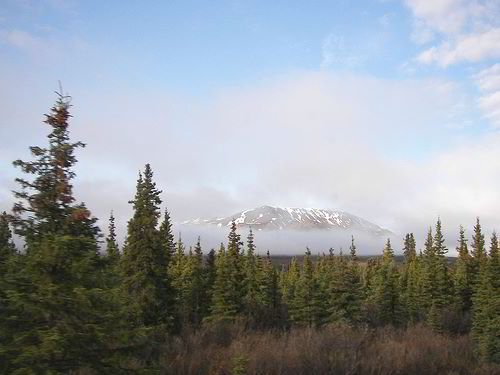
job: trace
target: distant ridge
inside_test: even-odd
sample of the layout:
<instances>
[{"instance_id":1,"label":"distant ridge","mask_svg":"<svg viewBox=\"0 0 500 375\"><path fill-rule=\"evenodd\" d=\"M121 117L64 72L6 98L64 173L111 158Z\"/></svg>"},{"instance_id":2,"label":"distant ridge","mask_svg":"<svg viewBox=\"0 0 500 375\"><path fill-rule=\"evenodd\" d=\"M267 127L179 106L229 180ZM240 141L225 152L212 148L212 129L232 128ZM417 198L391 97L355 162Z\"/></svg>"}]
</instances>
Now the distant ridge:
<instances>
[{"instance_id":1,"label":"distant ridge","mask_svg":"<svg viewBox=\"0 0 500 375\"><path fill-rule=\"evenodd\" d=\"M222 227L226 227L230 225L233 219L239 227L250 227L256 230L267 230L267 231L288 229L300 231L313 230L326 230L359 231L375 236L384 236L391 235L392 232L366 220L346 212L335 210L308 208L296 208L284 207L284 208L265 205L260 207L239 212L229 216L221 218L188 220L181 223L183 225L202 225Z\"/></svg>"}]
</instances>

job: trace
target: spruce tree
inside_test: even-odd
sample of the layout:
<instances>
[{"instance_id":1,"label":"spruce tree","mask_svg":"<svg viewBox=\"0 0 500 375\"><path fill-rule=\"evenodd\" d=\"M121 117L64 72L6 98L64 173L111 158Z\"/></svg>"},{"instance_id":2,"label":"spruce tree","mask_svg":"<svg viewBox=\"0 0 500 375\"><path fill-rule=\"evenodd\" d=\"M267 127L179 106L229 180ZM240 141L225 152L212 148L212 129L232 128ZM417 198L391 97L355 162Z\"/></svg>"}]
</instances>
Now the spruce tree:
<instances>
[{"instance_id":1,"label":"spruce tree","mask_svg":"<svg viewBox=\"0 0 500 375\"><path fill-rule=\"evenodd\" d=\"M296 257L293 257L286 271L282 271L281 284L281 291L282 299L288 310L288 314L291 321L297 321L299 313L298 310L296 293L300 277L300 268L297 262Z\"/></svg>"},{"instance_id":2,"label":"spruce tree","mask_svg":"<svg viewBox=\"0 0 500 375\"><path fill-rule=\"evenodd\" d=\"M471 276L470 257L467 244L467 240L465 236L465 229L460 225L459 243L456 249L458 254L458 257L454 274L454 285L456 300L460 311L464 313L470 311L472 304L472 298L473 292Z\"/></svg>"},{"instance_id":3,"label":"spruce tree","mask_svg":"<svg viewBox=\"0 0 500 375\"><path fill-rule=\"evenodd\" d=\"M319 306L320 305L317 280L314 276L314 272L310 249L307 247L305 254L299 280L298 281L295 293L294 303L294 315L291 316L293 322L299 325L303 325L310 326L322 324L321 317L321 312Z\"/></svg>"},{"instance_id":4,"label":"spruce tree","mask_svg":"<svg viewBox=\"0 0 500 375\"><path fill-rule=\"evenodd\" d=\"M423 315L427 315L431 307L436 296L436 287L437 257L435 253L434 239L432 232L432 228L429 228L426 240L424 244L424 250L422 256L422 265L420 285L421 302Z\"/></svg>"},{"instance_id":5,"label":"spruce tree","mask_svg":"<svg viewBox=\"0 0 500 375\"><path fill-rule=\"evenodd\" d=\"M121 262L122 280L121 286L126 298L131 321L137 326L156 328L162 327L171 328L173 321L173 290L167 272L167 260L159 231L157 227L160 214L160 193L153 179L153 172L149 164L145 165L144 175L139 174L135 199L129 202L133 205L133 215L128 224L128 233Z\"/></svg>"},{"instance_id":6,"label":"spruce tree","mask_svg":"<svg viewBox=\"0 0 500 375\"><path fill-rule=\"evenodd\" d=\"M7 276L9 287L7 302L10 313L8 322L1 322L3 332L10 330L9 341L1 343L0 353L8 353L8 368L4 368L4 373L69 373L85 368L99 372L113 372L116 345L120 345L118 336L120 328L113 312L117 310L103 280L103 264L98 253L98 229L90 212L83 204L74 205L71 181L75 176L73 169L76 159L74 153L77 148L85 146L80 142L70 143L68 126L70 98L58 93L58 99L44 121L51 129L48 137L50 145L46 148L35 146L30 148L35 160L29 162L18 160L13 163L27 174L34 176L31 180L20 178L16 180L22 189L13 193L18 200L13 207L15 232L24 239L26 251L14 268Z\"/></svg>"},{"instance_id":7,"label":"spruce tree","mask_svg":"<svg viewBox=\"0 0 500 375\"><path fill-rule=\"evenodd\" d=\"M108 235L106 238L106 253L108 258L112 264L116 264L120 257L118 246L116 240L116 234L115 219L112 211L109 220L108 231Z\"/></svg>"},{"instance_id":8,"label":"spruce tree","mask_svg":"<svg viewBox=\"0 0 500 375\"><path fill-rule=\"evenodd\" d=\"M210 315L210 320L234 320L239 313L238 299L235 298L235 294L240 292L234 290L231 280L232 275L231 268L231 264L228 253L222 243L221 244L216 257L216 275L213 287L212 298L212 303Z\"/></svg>"},{"instance_id":9,"label":"spruce tree","mask_svg":"<svg viewBox=\"0 0 500 375\"><path fill-rule=\"evenodd\" d=\"M160 240L162 244L165 254L167 265L169 264L176 250L174 241L174 237L172 231L172 226L171 222L170 215L167 209L165 209L164 217L159 229L160 233Z\"/></svg>"},{"instance_id":10,"label":"spruce tree","mask_svg":"<svg viewBox=\"0 0 500 375\"><path fill-rule=\"evenodd\" d=\"M180 233L175 246L175 251L168 265L168 273L174 293L175 303L175 316L176 322L186 323L189 319L189 301L190 287L186 278L187 274L186 269L188 265L188 260L185 253L185 246Z\"/></svg>"},{"instance_id":11,"label":"spruce tree","mask_svg":"<svg viewBox=\"0 0 500 375\"><path fill-rule=\"evenodd\" d=\"M243 242L241 242L241 236L237 232L237 227L234 219L231 224L230 231L228 237L227 258L229 269L229 279L228 281L232 289L232 292L230 296L231 301L231 305L235 306L237 313L241 313L243 310L244 284L244 275L242 249Z\"/></svg>"},{"instance_id":12,"label":"spruce tree","mask_svg":"<svg viewBox=\"0 0 500 375\"><path fill-rule=\"evenodd\" d=\"M356 323L360 320L362 296L362 288L360 274L357 261L356 248L352 238L351 245L351 250L349 259L341 255L332 270L332 276L329 285L328 291L330 303L329 304L329 321L334 322L340 322L352 324Z\"/></svg>"},{"instance_id":13,"label":"spruce tree","mask_svg":"<svg viewBox=\"0 0 500 375\"><path fill-rule=\"evenodd\" d=\"M410 297L410 285L413 289L415 280L410 279L415 277L413 270L413 264L416 257L416 245L413 233L407 233L404 238L403 255L404 253L404 263L402 268L400 284L401 292L401 297L408 319L413 320L415 315L412 309L411 305L413 301L409 299L415 296ZM413 294L414 290L411 291Z\"/></svg>"},{"instance_id":14,"label":"spruce tree","mask_svg":"<svg viewBox=\"0 0 500 375\"><path fill-rule=\"evenodd\" d=\"M205 267L203 268L204 276L204 288L206 292L205 295L206 300L203 302L206 307L206 315L208 315L210 311L212 301L213 289L214 284L216 276L216 254L214 249L211 249L208 254L206 258Z\"/></svg>"},{"instance_id":15,"label":"spruce tree","mask_svg":"<svg viewBox=\"0 0 500 375\"><path fill-rule=\"evenodd\" d=\"M414 257L416 257L416 244L415 239L413 233L407 233L404 239L404 243L403 252L406 264L409 264Z\"/></svg>"},{"instance_id":16,"label":"spruce tree","mask_svg":"<svg viewBox=\"0 0 500 375\"><path fill-rule=\"evenodd\" d=\"M244 280L243 282L245 290L244 301L244 307L246 315L252 318L256 318L257 315L259 294L258 275L257 273L258 267L255 254L254 236L251 227L247 239L247 250L244 259Z\"/></svg>"},{"instance_id":17,"label":"spruce tree","mask_svg":"<svg viewBox=\"0 0 500 375\"><path fill-rule=\"evenodd\" d=\"M484 234L482 233L482 229L480 224L479 217L476 220L476 224L474 227L474 233L472 238L471 247L471 275L472 279L471 281L474 289L477 289L477 285L479 282L480 277L479 276L481 267L485 264L486 260L486 255Z\"/></svg>"},{"instance_id":18,"label":"spruce tree","mask_svg":"<svg viewBox=\"0 0 500 375\"><path fill-rule=\"evenodd\" d=\"M206 293L203 270L203 255L200 238L199 236L197 242L194 248L194 253L191 259L192 266L190 271L192 303L191 312L192 317L191 321L195 326L200 324L202 320L208 313L208 306L205 304L206 300Z\"/></svg>"},{"instance_id":19,"label":"spruce tree","mask_svg":"<svg viewBox=\"0 0 500 375\"><path fill-rule=\"evenodd\" d=\"M389 324L398 324L401 320L401 304L399 290L399 274L394 262L394 252L391 245L390 239L388 239L384 248L382 260L377 268L373 278L373 283L371 287L371 292L368 299L375 307L375 322L382 325Z\"/></svg>"},{"instance_id":20,"label":"spruce tree","mask_svg":"<svg viewBox=\"0 0 500 375\"><path fill-rule=\"evenodd\" d=\"M489 260L484 258L480 266L477 287L473 299L473 316L472 335L477 344L477 352L483 360L500 363L500 320L499 316L500 306L500 282L498 278L500 269L499 262L498 238L494 232L491 239L490 256Z\"/></svg>"},{"instance_id":21,"label":"spruce tree","mask_svg":"<svg viewBox=\"0 0 500 375\"><path fill-rule=\"evenodd\" d=\"M350 253L351 261L357 261L357 257L356 250L357 250L354 239L354 237L352 234L351 239L351 244L349 248L350 249Z\"/></svg>"},{"instance_id":22,"label":"spruce tree","mask_svg":"<svg viewBox=\"0 0 500 375\"><path fill-rule=\"evenodd\" d=\"M259 277L258 284L259 284L258 299L261 312L259 318L261 325L269 326L271 327L279 324L281 316L280 311L281 297L279 287L279 277L276 269L272 264L269 251L268 250L266 257L259 260L258 273Z\"/></svg>"},{"instance_id":23,"label":"spruce tree","mask_svg":"<svg viewBox=\"0 0 500 375\"><path fill-rule=\"evenodd\" d=\"M48 136L49 144L48 148L36 146L30 147L31 154L36 159L32 161L15 160L12 165L20 168L25 174L35 176L32 180L16 177L16 181L22 189L14 192L14 196L19 200L13 206L15 232L25 239L27 251L31 251L36 243L49 234L61 233L62 229L76 222L67 220L74 209L71 205L76 201L73 196L71 180L76 176L73 167L77 161L74 154L77 149L86 146L81 142L70 143L69 132L70 104L71 98L61 93L56 93L59 97L44 121L52 130Z\"/></svg>"},{"instance_id":24,"label":"spruce tree","mask_svg":"<svg viewBox=\"0 0 500 375\"><path fill-rule=\"evenodd\" d=\"M451 279L448 272L447 262L445 255L448 251L445 245L445 240L442 231L441 220L438 218L435 229L436 229L433 241L433 257L429 259L429 272L433 272L434 276L433 280L434 284L431 290L431 301L428 320L431 326L438 331L442 331L443 322L442 318L445 307L448 306L452 299Z\"/></svg>"}]
</instances>

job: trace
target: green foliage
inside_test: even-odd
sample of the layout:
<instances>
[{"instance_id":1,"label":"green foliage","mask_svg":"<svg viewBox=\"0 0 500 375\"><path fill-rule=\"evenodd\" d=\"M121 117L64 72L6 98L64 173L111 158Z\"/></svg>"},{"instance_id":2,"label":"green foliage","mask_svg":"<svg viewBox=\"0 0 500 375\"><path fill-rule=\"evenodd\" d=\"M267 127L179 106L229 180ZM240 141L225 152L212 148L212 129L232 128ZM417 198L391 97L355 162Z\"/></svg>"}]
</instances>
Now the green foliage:
<instances>
[{"instance_id":1,"label":"green foliage","mask_svg":"<svg viewBox=\"0 0 500 375\"><path fill-rule=\"evenodd\" d=\"M467 240L465 237L465 229L460 225L459 244L457 247L458 258L456 263L454 275L454 285L456 301L460 310L464 312L470 311L472 304L473 287L472 283L471 266L471 260L467 244Z\"/></svg>"},{"instance_id":2,"label":"green foliage","mask_svg":"<svg viewBox=\"0 0 500 375\"><path fill-rule=\"evenodd\" d=\"M16 249L14 244L12 240L12 233L9 226L10 220L9 215L4 211L0 216L0 274L4 274L6 270L6 264L11 256L16 253Z\"/></svg>"},{"instance_id":3,"label":"green foliage","mask_svg":"<svg viewBox=\"0 0 500 375\"><path fill-rule=\"evenodd\" d=\"M307 247L299 279L296 286L293 303L294 307L293 312L290 317L295 324L308 326L319 325L323 323L323 319L324 312L321 308L322 302L322 296L319 283L315 276L311 256L311 251Z\"/></svg>"},{"instance_id":4,"label":"green foliage","mask_svg":"<svg viewBox=\"0 0 500 375\"><path fill-rule=\"evenodd\" d=\"M368 301L374 308L375 321L379 324L398 324L401 320L401 305L399 289L399 280L400 276L394 261L394 253L391 244L390 239L388 239L384 248L383 256L375 267L375 271L373 275L368 297Z\"/></svg>"},{"instance_id":5,"label":"green foliage","mask_svg":"<svg viewBox=\"0 0 500 375\"><path fill-rule=\"evenodd\" d=\"M19 167L25 174L34 176L33 180L16 177L16 181L22 189L13 193L18 200L13 209L14 217L13 223L17 233L25 239L28 251L32 250L32 246L41 241L44 236L57 233L69 225L68 218L73 212L80 217L85 215L85 212L76 212L71 205L75 200L72 193L71 180L76 176L72 168L77 161L74 153L76 149L85 146L82 142L71 143L69 140L68 121L70 117L70 97L57 92L58 98L44 122L52 129L48 136L49 144L48 148L36 146L30 147L31 154L35 157L34 161L28 161L17 160L13 162L14 166Z\"/></svg>"},{"instance_id":6,"label":"green foliage","mask_svg":"<svg viewBox=\"0 0 500 375\"><path fill-rule=\"evenodd\" d=\"M31 147L32 154L38 159L32 162L15 161L15 165L21 167L23 172L34 175L33 181L17 179L23 190L14 194L20 201L15 204L13 223L18 234L26 241L26 254L11 257L5 264L2 278L3 318L1 322L2 340L0 344L0 354L4 373L19 374L43 373L50 374L66 374L84 367L102 373L118 369L116 361L121 340L121 330L119 309L105 283L103 263L99 256L97 243L99 231L85 204L73 205L74 199L70 182L74 175L72 168L76 160L73 153L82 143L70 143L68 130L69 108L69 98L61 95L45 121L51 128L48 148ZM9 242L9 234L4 225L6 216L2 215L0 232L4 243L7 238L8 253L13 250Z\"/></svg>"},{"instance_id":7,"label":"green foliage","mask_svg":"<svg viewBox=\"0 0 500 375\"><path fill-rule=\"evenodd\" d=\"M149 164L145 164L144 177L140 173L137 183L137 189L134 200L131 201L134 213L128 224L128 232L126 242L120 264L122 276L121 289L126 300L126 304L130 320L138 327L142 326L149 327L172 327L174 316L173 305L173 290L167 272L167 258L157 225L160 214L159 205L161 204L160 193L153 181L153 173Z\"/></svg>"},{"instance_id":8,"label":"green foliage","mask_svg":"<svg viewBox=\"0 0 500 375\"><path fill-rule=\"evenodd\" d=\"M106 252L109 262L114 265L118 263L120 256L119 249L116 240L116 232L115 219L112 211L109 220L108 231L108 235L106 238Z\"/></svg>"},{"instance_id":9,"label":"green foliage","mask_svg":"<svg viewBox=\"0 0 500 375\"><path fill-rule=\"evenodd\" d=\"M233 320L244 313L245 281L245 270L244 257L241 251L242 243L240 239L234 219L231 224L230 232L228 236L228 243L227 252L223 244L221 244L215 263L216 272L212 292L212 304L209 318L213 320Z\"/></svg>"},{"instance_id":10,"label":"green foliage","mask_svg":"<svg viewBox=\"0 0 500 375\"><path fill-rule=\"evenodd\" d=\"M499 316L500 306L500 283L499 279L500 273L500 267L498 251L498 241L495 233L491 237L490 257L480 262L480 267L476 290L473 299L474 304L473 309L474 313L473 318L472 334L478 344L477 349L479 356L485 360L500 363L500 320Z\"/></svg>"}]
</instances>

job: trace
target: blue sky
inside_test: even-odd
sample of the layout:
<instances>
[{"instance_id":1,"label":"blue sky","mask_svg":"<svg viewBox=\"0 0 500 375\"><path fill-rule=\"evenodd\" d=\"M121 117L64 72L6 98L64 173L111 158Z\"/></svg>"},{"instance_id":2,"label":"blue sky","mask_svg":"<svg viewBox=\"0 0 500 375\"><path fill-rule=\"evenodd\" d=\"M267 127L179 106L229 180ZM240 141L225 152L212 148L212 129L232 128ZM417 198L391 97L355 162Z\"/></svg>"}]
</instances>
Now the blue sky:
<instances>
[{"instance_id":1,"label":"blue sky","mask_svg":"<svg viewBox=\"0 0 500 375\"><path fill-rule=\"evenodd\" d=\"M479 214L492 231L499 219L500 201L496 196L500 165L500 3L492 0L256 1L134 1L0 0L0 155L8 170L0 178L0 209L8 209L12 202L10 191L17 172L8 166L12 159L29 157L26 146L43 142L46 129L39 124L53 101L58 79L73 97L73 136L90 144L81 155L75 189L99 217L105 217L111 208L123 216L123 224L131 210L126 203L133 192L137 171L147 162L151 162L174 217L218 216L261 204L342 208L398 231L425 229L439 214L453 232L458 224L472 224Z\"/></svg>"}]
</instances>

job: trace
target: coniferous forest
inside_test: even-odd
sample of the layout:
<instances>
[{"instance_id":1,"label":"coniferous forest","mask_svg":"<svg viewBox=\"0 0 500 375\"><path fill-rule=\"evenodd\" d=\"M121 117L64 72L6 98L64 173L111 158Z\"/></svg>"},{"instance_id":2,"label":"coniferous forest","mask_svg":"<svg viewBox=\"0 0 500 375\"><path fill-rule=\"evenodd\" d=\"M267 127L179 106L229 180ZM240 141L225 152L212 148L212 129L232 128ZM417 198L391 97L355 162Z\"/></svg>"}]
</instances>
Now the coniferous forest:
<instances>
[{"instance_id":1,"label":"coniferous forest","mask_svg":"<svg viewBox=\"0 0 500 375\"><path fill-rule=\"evenodd\" d=\"M76 152L86 144L70 139L70 98L60 94L45 120L48 136L43 146L31 146L32 161L17 160L13 163L25 177L17 179L16 202L11 212L0 215L0 373L7 374L489 374L500 373L500 255L497 235L486 240L478 218L472 235L457 227L457 261L449 262L440 220L430 227L424 246L419 252L413 233L404 236L404 263L396 264L394 257L395 246L388 239L380 255L365 262L359 261L354 237L346 255L333 250L314 258L308 248L302 261L294 260L280 268L272 264L270 254L259 256L252 231L247 238L241 238L234 221L226 242L217 249L202 249L200 242L185 245L181 238L174 239L169 211L161 212L162 191L155 183L152 167L148 164L138 174L135 197L125 197L133 207L123 248L117 245L115 219L111 212L107 238L102 235L90 208L73 195L72 182L76 175ZM24 245L16 247L13 241L14 232Z\"/></svg>"}]
</instances>

